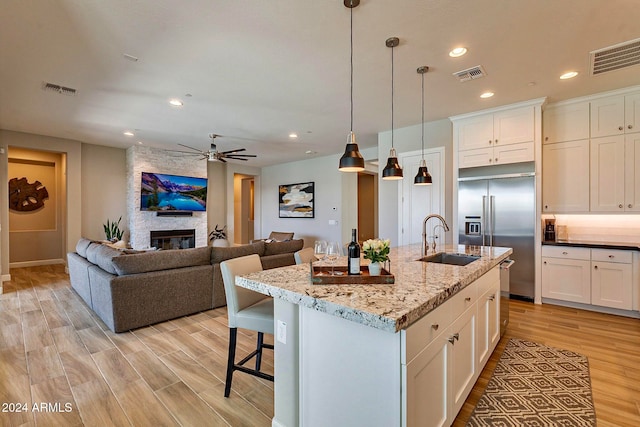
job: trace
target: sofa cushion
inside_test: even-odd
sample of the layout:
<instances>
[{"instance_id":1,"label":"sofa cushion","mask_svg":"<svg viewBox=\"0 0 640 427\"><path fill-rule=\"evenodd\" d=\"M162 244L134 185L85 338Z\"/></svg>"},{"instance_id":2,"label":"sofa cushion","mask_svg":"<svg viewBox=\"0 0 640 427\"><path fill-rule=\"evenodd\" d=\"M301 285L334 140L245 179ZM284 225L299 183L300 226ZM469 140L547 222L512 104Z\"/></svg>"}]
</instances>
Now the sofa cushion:
<instances>
[{"instance_id":1,"label":"sofa cushion","mask_svg":"<svg viewBox=\"0 0 640 427\"><path fill-rule=\"evenodd\" d=\"M85 238L80 238L76 246L76 252L81 256L84 258L87 258L87 252L86 254L87 249L92 242L93 241Z\"/></svg>"},{"instance_id":2,"label":"sofa cushion","mask_svg":"<svg viewBox=\"0 0 640 427\"><path fill-rule=\"evenodd\" d=\"M267 240L270 241L274 241L278 242L289 241L293 239L294 233L295 232L284 232L272 231L269 236Z\"/></svg>"},{"instance_id":3,"label":"sofa cushion","mask_svg":"<svg viewBox=\"0 0 640 427\"><path fill-rule=\"evenodd\" d=\"M245 245L229 247L211 247L211 264L215 264L230 259L248 255L255 254L263 257L265 249L265 244L262 240L257 242Z\"/></svg>"},{"instance_id":4,"label":"sofa cushion","mask_svg":"<svg viewBox=\"0 0 640 427\"><path fill-rule=\"evenodd\" d=\"M120 276L125 275L142 273L186 267L209 265L210 255L210 247L195 248L157 251L152 251L134 254L123 254L119 257L113 259L113 265L115 269L115 274Z\"/></svg>"},{"instance_id":5,"label":"sofa cushion","mask_svg":"<svg viewBox=\"0 0 640 427\"><path fill-rule=\"evenodd\" d=\"M284 242L275 242L265 243L265 249L264 256L275 255L289 253L293 253L303 248L304 243L303 239L297 239Z\"/></svg>"},{"instance_id":6,"label":"sofa cushion","mask_svg":"<svg viewBox=\"0 0 640 427\"><path fill-rule=\"evenodd\" d=\"M86 252L88 261L97 265L104 270L112 274L117 274L113 264L113 259L118 257L123 254L119 251L99 243L91 242L87 248Z\"/></svg>"}]
</instances>

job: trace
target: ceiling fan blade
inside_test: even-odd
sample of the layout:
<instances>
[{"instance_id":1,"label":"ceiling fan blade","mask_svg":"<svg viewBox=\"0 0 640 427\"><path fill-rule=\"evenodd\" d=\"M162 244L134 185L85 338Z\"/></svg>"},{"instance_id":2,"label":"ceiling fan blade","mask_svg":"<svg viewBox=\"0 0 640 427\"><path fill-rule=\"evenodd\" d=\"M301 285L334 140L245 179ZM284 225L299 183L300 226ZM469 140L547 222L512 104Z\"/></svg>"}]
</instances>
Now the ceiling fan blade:
<instances>
[{"instance_id":1,"label":"ceiling fan blade","mask_svg":"<svg viewBox=\"0 0 640 427\"><path fill-rule=\"evenodd\" d=\"M240 152L245 151L247 150L245 148L241 148L241 149L230 150L222 152L221 154L228 154Z\"/></svg>"},{"instance_id":2,"label":"ceiling fan blade","mask_svg":"<svg viewBox=\"0 0 640 427\"><path fill-rule=\"evenodd\" d=\"M235 157L226 157L232 160L238 160L245 161L249 160L247 158Z\"/></svg>"},{"instance_id":3,"label":"ceiling fan blade","mask_svg":"<svg viewBox=\"0 0 640 427\"><path fill-rule=\"evenodd\" d=\"M257 155L243 154L230 154L224 156L230 158L239 157L247 157L252 158L257 157Z\"/></svg>"},{"instance_id":4,"label":"ceiling fan blade","mask_svg":"<svg viewBox=\"0 0 640 427\"><path fill-rule=\"evenodd\" d=\"M185 147L198 152L199 153L203 153L203 151L195 148L193 147L188 146L180 143L178 143L178 145Z\"/></svg>"},{"instance_id":5,"label":"ceiling fan blade","mask_svg":"<svg viewBox=\"0 0 640 427\"><path fill-rule=\"evenodd\" d=\"M164 150L164 151L172 153L179 153L192 156L199 156L203 154L202 152L192 152L177 150Z\"/></svg>"},{"instance_id":6,"label":"ceiling fan blade","mask_svg":"<svg viewBox=\"0 0 640 427\"><path fill-rule=\"evenodd\" d=\"M224 163L228 162L224 159L225 158L220 157L218 157L217 160Z\"/></svg>"}]
</instances>

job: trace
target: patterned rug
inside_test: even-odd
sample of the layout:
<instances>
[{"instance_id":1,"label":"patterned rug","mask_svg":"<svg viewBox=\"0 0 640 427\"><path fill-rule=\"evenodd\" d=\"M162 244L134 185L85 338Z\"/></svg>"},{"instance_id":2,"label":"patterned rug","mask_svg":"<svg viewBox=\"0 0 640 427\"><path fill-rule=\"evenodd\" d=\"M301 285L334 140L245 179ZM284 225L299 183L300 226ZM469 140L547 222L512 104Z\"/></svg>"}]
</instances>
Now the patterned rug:
<instances>
[{"instance_id":1,"label":"patterned rug","mask_svg":"<svg viewBox=\"0 0 640 427\"><path fill-rule=\"evenodd\" d=\"M585 356L569 351L545 346L532 342L515 339L510 339L482 396L472 414L466 426L525 426L529 427L548 426L596 426L596 420L592 397L588 361Z\"/></svg>"}]
</instances>

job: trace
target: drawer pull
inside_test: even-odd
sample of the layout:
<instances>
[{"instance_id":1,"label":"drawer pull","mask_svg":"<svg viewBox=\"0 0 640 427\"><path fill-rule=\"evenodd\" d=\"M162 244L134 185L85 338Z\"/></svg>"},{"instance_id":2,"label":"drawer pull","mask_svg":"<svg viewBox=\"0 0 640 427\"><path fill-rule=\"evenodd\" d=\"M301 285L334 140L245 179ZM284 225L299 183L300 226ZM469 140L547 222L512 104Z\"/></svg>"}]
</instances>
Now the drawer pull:
<instances>
[{"instance_id":1,"label":"drawer pull","mask_svg":"<svg viewBox=\"0 0 640 427\"><path fill-rule=\"evenodd\" d=\"M618 129L618 130L622 131L624 129L623 126L619 126Z\"/></svg>"},{"instance_id":2,"label":"drawer pull","mask_svg":"<svg viewBox=\"0 0 640 427\"><path fill-rule=\"evenodd\" d=\"M619 206L619 208L623 208L623 204L619 204L618 208Z\"/></svg>"},{"instance_id":3,"label":"drawer pull","mask_svg":"<svg viewBox=\"0 0 640 427\"><path fill-rule=\"evenodd\" d=\"M612 259L616 256L613 255L608 255L609 258Z\"/></svg>"},{"instance_id":4,"label":"drawer pull","mask_svg":"<svg viewBox=\"0 0 640 427\"><path fill-rule=\"evenodd\" d=\"M494 301L495 299L495 294L491 295L488 297L489 302L490 301Z\"/></svg>"},{"instance_id":5,"label":"drawer pull","mask_svg":"<svg viewBox=\"0 0 640 427\"><path fill-rule=\"evenodd\" d=\"M597 264L596 266L595 264L594 269L597 270L598 268Z\"/></svg>"},{"instance_id":6,"label":"drawer pull","mask_svg":"<svg viewBox=\"0 0 640 427\"><path fill-rule=\"evenodd\" d=\"M459 340L459 333L455 333L454 332L453 337L455 340Z\"/></svg>"},{"instance_id":7,"label":"drawer pull","mask_svg":"<svg viewBox=\"0 0 640 427\"><path fill-rule=\"evenodd\" d=\"M563 255L567 255L569 253L565 251L562 252Z\"/></svg>"},{"instance_id":8,"label":"drawer pull","mask_svg":"<svg viewBox=\"0 0 640 427\"><path fill-rule=\"evenodd\" d=\"M470 302L471 301L471 297L466 297L465 300L466 302Z\"/></svg>"},{"instance_id":9,"label":"drawer pull","mask_svg":"<svg viewBox=\"0 0 640 427\"><path fill-rule=\"evenodd\" d=\"M435 323L437 324L432 324L431 326L436 332L439 328L439 324Z\"/></svg>"},{"instance_id":10,"label":"drawer pull","mask_svg":"<svg viewBox=\"0 0 640 427\"><path fill-rule=\"evenodd\" d=\"M454 337L449 337L448 340L451 344L455 345L455 342Z\"/></svg>"}]
</instances>

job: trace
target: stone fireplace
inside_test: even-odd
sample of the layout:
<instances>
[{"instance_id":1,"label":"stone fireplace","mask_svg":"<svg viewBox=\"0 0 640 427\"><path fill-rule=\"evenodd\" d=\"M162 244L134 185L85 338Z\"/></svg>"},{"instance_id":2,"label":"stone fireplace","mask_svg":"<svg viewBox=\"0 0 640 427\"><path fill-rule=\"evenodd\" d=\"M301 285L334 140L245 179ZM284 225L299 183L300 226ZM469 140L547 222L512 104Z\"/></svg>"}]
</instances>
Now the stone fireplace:
<instances>
[{"instance_id":1,"label":"stone fireplace","mask_svg":"<svg viewBox=\"0 0 640 427\"><path fill-rule=\"evenodd\" d=\"M195 229L187 229L185 230L158 230L150 231L150 246L159 249L180 249L195 248L195 236L196 234Z\"/></svg>"},{"instance_id":2,"label":"stone fireplace","mask_svg":"<svg viewBox=\"0 0 640 427\"><path fill-rule=\"evenodd\" d=\"M207 177L207 162L193 159L192 157L185 157L170 154L163 150L141 146L135 146L127 149L127 206L131 246L135 249L143 249L153 247L151 240L151 232L163 231L168 233L179 230L193 230L195 235L193 239L195 247L208 246L207 212L194 212L190 215L164 215L158 216L157 212L140 210L141 173L147 172L200 177Z\"/></svg>"}]
</instances>

